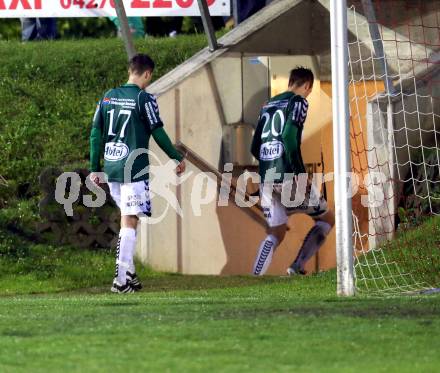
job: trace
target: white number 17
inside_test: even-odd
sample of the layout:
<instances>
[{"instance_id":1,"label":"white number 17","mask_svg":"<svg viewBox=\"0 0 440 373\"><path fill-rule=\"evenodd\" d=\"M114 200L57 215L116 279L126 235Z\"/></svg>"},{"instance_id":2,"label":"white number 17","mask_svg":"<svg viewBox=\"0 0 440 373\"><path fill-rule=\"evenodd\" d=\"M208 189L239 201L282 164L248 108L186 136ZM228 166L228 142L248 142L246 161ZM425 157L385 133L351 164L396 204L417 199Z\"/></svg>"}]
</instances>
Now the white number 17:
<instances>
[{"instance_id":1,"label":"white number 17","mask_svg":"<svg viewBox=\"0 0 440 373\"><path fill-rule=\"evenodd\" d=\"M130 110L120 110L118 114L118 118L122 115L126 115L127 117L125 121L122 126L122 128L120 134L120 139L124 138L125 134L125 130L132 113L132 111ZM114 136L117 134L113 132L113 127L114 113L115 109L111 109L108 113L110 117L110 122L108 134L110 136Z\"/></svg>"}]
</instances>

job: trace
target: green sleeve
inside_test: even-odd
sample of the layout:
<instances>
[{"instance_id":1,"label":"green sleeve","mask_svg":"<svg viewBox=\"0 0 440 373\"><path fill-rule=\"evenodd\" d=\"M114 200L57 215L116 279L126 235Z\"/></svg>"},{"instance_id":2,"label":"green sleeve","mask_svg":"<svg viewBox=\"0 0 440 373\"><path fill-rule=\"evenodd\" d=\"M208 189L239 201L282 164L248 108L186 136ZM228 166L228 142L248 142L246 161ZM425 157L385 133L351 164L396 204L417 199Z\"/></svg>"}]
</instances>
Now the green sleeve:
<instances>
[{"instance_id":1,"label":"green sleeve","mask_svg":"<svg viewBox=\"0 0 440 373\"><path fill-rule=\"evenodd\" d=\"M304 167L301 155L299 139L299 129L293 122L289 120L286 124L284 128L282 136L283 142L285 149L286 158L288 162L291 166L295 173L299 174L300 173L305 172L305 167Z\"/></svg>"},{"instance_id":2,"label":"green sleeve","mask_svg":"<svg viewBox=\"0 0 440 373\"><path fill-rule=\"evenodd\" d=\"M254 134L252 143L251 148L251 152L256 159L259 160L260 154L261 141L261 137L263 126L261 123L259 123L256 129Z\"/></svg>"},{"instance_id":3,"label":"green sleeve","mask_svg":"<svg viewBox=\"0 0 440 373\"><path fill-rule=\"evenodd\" d=\"M101 147L103 126L102 117L100 111L100 103L99 103L94 116L92 128L90 138L90 172L97 172L101 171L100 159L101 153Z\"/></svg>"},{"instance_id":4,"label":"green sleeve","mask_svg":"<svg viewBox=\"0 0 440 373\"><path fill-rule=\"evenodd\" d=\"M159 127L154 130L153 129L152 135L155 141L163 151L167 154L169 158L174 159L180 162L184 159L183 155L176 150L168 136L163 128L164 127Z\"/></svg>"}]
</instances>

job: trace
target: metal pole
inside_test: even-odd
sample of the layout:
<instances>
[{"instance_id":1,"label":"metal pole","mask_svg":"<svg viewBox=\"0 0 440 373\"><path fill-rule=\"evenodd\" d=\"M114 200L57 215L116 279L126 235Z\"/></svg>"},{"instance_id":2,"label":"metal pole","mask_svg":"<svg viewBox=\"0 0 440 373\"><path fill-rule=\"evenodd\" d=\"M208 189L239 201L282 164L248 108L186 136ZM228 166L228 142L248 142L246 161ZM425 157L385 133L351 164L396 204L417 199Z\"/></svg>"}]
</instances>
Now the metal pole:
<instances>
[{"instance_id":1,"label":"metal pole","mask_svg":"<svg viewBox=\"0 0 440 373\"><path fill-rule=\"evenodd\" d=\"M381 67L383 76L382 80L383 80L386 92L388 96L387 114L388 150L388 161L390 173L390 184L391 186L387 196L388 200L384 203L389 203L389 208L391 212L389 219L393 219L391 223L392 230L395 230L394 218L396 213L396 203L395 199L396 193L393 191L396 189L395 180L396 169L395 164L395 150L393 112L394 103L389 96L395 96L397 92L389 75L389 69L386 56L373 5L371 0L362 0L362 4L365 15L369 25L369 31L373 44L375 56L379 59L379 63ZM388 239L393 238L394 234L388 235ZM379 111L380 109L380 105L378 105Z\"/></svg>"},{"instance_id":2,"label":"metal pole","mask_svg":"<svg viewBox=\"0 0 440 373\"><path fill-rule=\"evenodd\" d=\"M395 223L395 217L397 213L396 202L397 193L396 192L397 189L395 181L396 180L395 153L394 126L394 121L393 117L394 111L394 105L392 101L388 97L389 101L387 107L387 130L388 160L390 175L389 184L386 189L388 193L387 197L388 201L384 202L389 204L388 207L388 211L391 211L390 222L390 226L392 233L388 235L388 240L394 238L394 233L396 228Z\"/></svg>"},{"instance_id":3,"label":"metal pole","mask_svg":"<svg viewBox=\"0 0 440 373\"><path fill-rule=\"evenodd\" d=\"M206 34L208 39L209 49L210 51L214 51L218 49L218 45L214 30L214 29L208 6L206 0L197 0L204 28Z\"/></svg>"},{"instance_id":4,"label":"metal pole","mask_svg":"<svg viewBox=\"0 0 440 373\"><path fill-rule=\"evenodd\" d=\"M331 39L332 85L334 161L335 187L336 246L337 262L337 294L341 296L351 296L355 294L354 281L352 230L352 204L348 194L350 185L348 176L351 171L350 148L349 110L348 89L348 70L347 63L348 59L347 42L347 11L346 0L331 0L330 7Z\"/></svg>"},{"instance_id":5,"label":"metal pole","mask_svg":"<svg viewBox=\"0 0 440 373\"><path fill-rule=\"evenodd\" d=\"M129 61L136 53L134 45L127 18L123 2L123 0L115 0L115 6L117 17L119 18L121 30L121 34L125 47Z\"/></svg>"},{"instance_id":6,"label":"metal pole","mask_svg":"<svg viewBox=\"0 0 440 373\"><path fill-rule=\"evenodd\" d=\"M362 4L364 12L368 22L370 34L373 44L375 54L377 58L380 58L380 64L382 69L383 75L383 79L385 86L387 94L395 94L395 88L393 84L392 80L389 76L388 71L388 67L386 57L384 50L381 36L376 18L374 9L371 0L362 0Z\"/></svg>"},{"instance_id":7,"label":"metal pole","mask_svg":"<svg viewBox=\"0 0 440 373\"><path fill-rule=\"evenodd\" d=\"M238 21L238 1L240 0L232 0L232 13L234 21L234 27L237 27L239 22Z\"/></svg>"}]
</instances>

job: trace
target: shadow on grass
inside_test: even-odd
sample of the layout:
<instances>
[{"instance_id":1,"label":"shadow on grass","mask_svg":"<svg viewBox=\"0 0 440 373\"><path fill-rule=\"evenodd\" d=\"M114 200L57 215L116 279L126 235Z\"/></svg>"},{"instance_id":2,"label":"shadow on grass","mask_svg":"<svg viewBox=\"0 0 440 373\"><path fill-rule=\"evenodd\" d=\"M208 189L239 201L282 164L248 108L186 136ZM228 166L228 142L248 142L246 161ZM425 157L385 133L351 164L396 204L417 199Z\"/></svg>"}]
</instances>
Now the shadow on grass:
<instances>
[{"instance_id":1,"label":"shadow on grass","mask_svg":"<svg viewBox=\"0 0 440 373\"><path fill-rule=\"evenodd\" d=\"M268 286L276 284L288 284L306 286L321 286L325 283L327 287L335 273L325 273L303 277L291 277L267 276L263 277L247 276L219 276L197 275L185 275L168 273L170 274L159 274L147 277L142 280L143 286L142 293L157 292L180 291L187 291L234 288L249 287L257 287ZM96 294L108 291L107 287L94 287L90 288L82 289L71 291L74 293L81 293Z\"/></svg>"},{"instance_id":2,"label":"shadow on grass","mask_svg":"<svg viewBox=\"0 0 440 373\"><path fill-rule=\"evenodd\" d=\"M250 319L260 317L264 317L264 315L275 317L312 317L316 318L341 317L364 318L368 319L385 318L420 319L421 324L431 325L432 321L428 320L423 320L423 318L439 318L440 310L440 302L428 305L412 305L406 302L399 306L388 307L385 303L383 307L377 305L373 306L360 302L353 304L349 307L342 302L339 304L333 304L332 306L321 304L323 303L313 305L271 309L233 310L223 311L220 318L231 319L239 318L242 319Z\"/></svg>"}]
</instances>

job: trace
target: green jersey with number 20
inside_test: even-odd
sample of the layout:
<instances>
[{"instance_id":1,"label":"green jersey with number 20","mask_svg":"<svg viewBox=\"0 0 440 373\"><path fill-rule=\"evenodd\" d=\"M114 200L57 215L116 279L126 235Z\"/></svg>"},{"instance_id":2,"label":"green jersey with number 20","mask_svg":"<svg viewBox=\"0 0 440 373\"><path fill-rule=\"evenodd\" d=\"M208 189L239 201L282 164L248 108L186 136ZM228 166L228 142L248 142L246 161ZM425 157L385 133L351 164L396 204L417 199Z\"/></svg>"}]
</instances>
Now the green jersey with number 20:
<instances>
[{"instance_id":1,"label":"green jersey with number 20","mask_svg":"<svg viewBox=\"0 0 440 373\"><path fill-rule=\"evenodd\" d=\"M154 130L163 126L159 113L158 105L154 96L142 90L136 84L126 84L118 88L113 89L105 93L98 105L94 116L92 132L92 136L101 137L96 143L104 145L104 170L110 182L124 182L124 170L126 163L133 151L140 149L148 149L149 138ZM131 171L131 178L128 182L135 182L148 179L148 173L135 177L138 173L146 168L149 163L148 155L144 153L137 156L134 161ZM100 171L100 159L101 149L96 149L92 142L91 151L91 171Z\"/></svg>"},{"instance_id":2,"label":"green jersey with number 20","mask_svg":"<svg viewBox=\"0 0 440 373\"><path fill-rule=\"evenodd\" d=\"M305 172L305 168L301 154L301 140L304 123L307 115L308 103L306 99L291 92L286 92L272 98L265 104L261 110L257 127L255 132L251 149L252 154L259 160L259 171L262 182L271 182L278 183L284 181L284 174L289 173L299 174ZM268 169L278 173L276 177L269 177Z\"/></svg>"}]
</instances>

